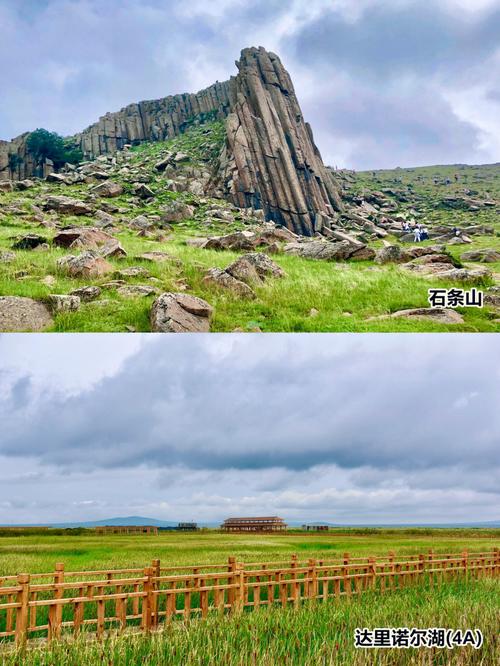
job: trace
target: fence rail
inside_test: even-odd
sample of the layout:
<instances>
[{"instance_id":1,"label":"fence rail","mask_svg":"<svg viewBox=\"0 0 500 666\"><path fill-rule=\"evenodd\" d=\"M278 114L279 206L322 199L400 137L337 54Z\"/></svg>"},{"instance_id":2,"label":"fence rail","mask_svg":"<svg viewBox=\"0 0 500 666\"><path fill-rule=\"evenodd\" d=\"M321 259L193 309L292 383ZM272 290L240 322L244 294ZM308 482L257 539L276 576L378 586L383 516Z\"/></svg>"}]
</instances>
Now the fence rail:
<instances>
[{"instance_id":1,"label":"fence rail","mask_svg":"<svg viewBox=\"0 0 500 666\"><path fill-rule=\"evenodd\" d=\"M471 579L500 575L500 549L491 552L439 554L432 552L399 558L392 552L385 556L354 558L346 552L340 560L312 559L302 562L293 554L289 562L243 563L231 556L227 563L182 567L162 567L157 558L147 568L66 572L63 564L57 564L54 572L0 577L0 642L15 642L22 645L30 637L53 639L69 634L77 636L82 629L92 629L98 638L111 629L122 630L130 626L148 632L176 619L188 620L193 617L205 617L211 612L224 613L275 605L297 605L305 600L323 600L358 595L369 589L381 593L424 582L434 585L460 577Z\"/></svg>"}]
</instances>

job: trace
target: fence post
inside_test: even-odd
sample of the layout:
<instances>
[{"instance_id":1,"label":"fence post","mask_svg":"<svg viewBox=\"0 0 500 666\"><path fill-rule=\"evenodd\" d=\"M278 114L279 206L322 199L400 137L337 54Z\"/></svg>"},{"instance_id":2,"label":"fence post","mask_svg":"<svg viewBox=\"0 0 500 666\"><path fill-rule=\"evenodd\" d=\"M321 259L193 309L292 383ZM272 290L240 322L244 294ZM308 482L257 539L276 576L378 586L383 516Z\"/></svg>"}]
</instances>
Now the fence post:
<instances>
[{"instance_id":1,"label":"fence post","mask_svg":"<svg viewBox=\"0 0 500 666\"><path fill-rule=\"evenodd\" d=\"M309 592L308 596L314 600L317 596L317 587L318 589L317 581L316 560L312 558L308 560L308 568L309 566L308 574L308 578L310 578L309 587Z\"/></svg>"},{"instance_id":2,"label":"fence post","mask_svg":"<svg viewBox=\"0 0 500 666\"><path fill-rule=\"evenodd\" d=\"M27 634L29 611L30 589L30 574L20 574L17 578L17 584L22 588L17 594L17 602L21 606L16 609L15 636L16 645L20 646L26 642Z\"/></svg>"},{"instance_id":3,"label":"fence post","mask_svg":"<svg viewBox=\"0 0 500 666\"><path fill-rule=\"evenodd\" d=\"M49 629L48 636L49 640L53 638L59 638L61 634L61 627L63 611L62 605L57 604L50 607L49 612ZM54 575L54 584L56 585L64 582L64 570L65 566L64 563L56 563ZM64 590L56 588L54 591L54 599L62 599L64 595Z\"/></svg>"},{"instance_id":4,"label":"fence post","mask_svg":"<svg viewBox=\"0 0 500 666\"><path fill-rule=\"evenodd\" d=\"M464 575L467 582L468 579L468 552L469 551L465 550L462 553L462 564Z\"/></svg>"},{"instance_id":5,"label":"fence post","mask_svg":"<svg viewBox=\"0 0 500 666\"><path fill-rule=\"evenodd\" d=\"M236 571L236 559L233 555L228 558L228 572L233 575ZM235 588L228 588L228 602L231 608L233 607L235 599ZM229 579L230 584L235 583L235 577L230 574Z\"/></svg>"},{"instance_id":6,"label":"fence post","mask_svg":"<svg viewBox=\"0 0 500 666\"><path fill-rule=\"evenodd\" d=\"M425 554L419 554L419 570L422 582L424 579L426 566L425 568Z\"/></svg>"},{"instance_id":7,"label":"fence post","mask_svg":"<svg viewBox=\"0 0 500 666\"><path fill-rule=\"evenodd\" d=\"M143 585L143 591L144 593L142 609L142 627L144 631L149 632L151 628L152 597L153 599L152 590L152 578L154 571L152 567L146 567L144 570L144 576L146 580Z\"/></svg>"},{"instance_id":8,"label":"fence post","mask_svg":"<svg viewBox=\"0 0 500 666\"><path fill-rule=\"evenodd\" d=\"M292 576L291 594L294 605L297 605L299 600L299 590L297 580L297 574L293 571ZM297 554L292 554L290 567L293 569L296 569L298 564L298 558Z\"/></svg>"},{"instance_id":9,"label":"fence post","mask_svg":"<svg viewBox=\"0 0 500 666\"><path fill-rule=\"evenodd\" d=\"M152 606L151 610L152 618L152 626L157 628L158 624L158 595L154 594L152 596ZM160 576L160 559L153 559L152 564L153 576L156 578ZM152 590L157 591L159 588L159 583L156 579L152 583Z\"/></svg>"},{"instance_id":10,"label":"fence post","mask_svg":"<svg viewBox=\"0 0 500 666\"><path fill-rule=\"evenodd\" d=\"M494 575L498 574L500 570L500 549L496 546L494 549Z\"/></svg>"},{"instance_id":11,"label":"fence post","mask_svg":"<svg viewBox=\"0 0 500 666\"><path fill-rule=\"evenodd\" d=\"M375 590L377 582L376 577L376 560L374 557L370 557L368 561L370 566L370 588Z\"/></svg>"},{"instance_id":12,"label":"fence post","mask_svg":"<svg viewBox=\"0 0 500 666\"><path fill-rule=\"evenodd\" d=\"M235 573L237 574L233 578L233 582L237 584L235 591L233 608L235 613L239 614L243 611L245 595L245 575L244 566L238 562Z\"/></svg>"}]
</instances>

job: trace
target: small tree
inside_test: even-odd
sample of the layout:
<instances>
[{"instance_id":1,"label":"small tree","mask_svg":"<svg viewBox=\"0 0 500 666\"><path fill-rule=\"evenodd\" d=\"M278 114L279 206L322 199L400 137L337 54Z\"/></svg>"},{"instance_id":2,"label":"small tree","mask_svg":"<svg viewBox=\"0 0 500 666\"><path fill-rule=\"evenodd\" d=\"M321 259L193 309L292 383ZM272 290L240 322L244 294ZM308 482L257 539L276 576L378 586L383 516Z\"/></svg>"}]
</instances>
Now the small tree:
<instances>
[{"instance_id":1,"label":"small tree","mask_svg":"<svg viewBox=\"0 0 500 666\"><path fill-rule=\"evenodd\" d=\"M42 127L30 133L27 142L27 148L34 157L37 162L41 163L48 159L52 160L56 168L61 167L65 162L74 163L79 162L83 156L80 150L70 146L61 136L54 132L50 132Z\"/></svg>"}]
</instances>

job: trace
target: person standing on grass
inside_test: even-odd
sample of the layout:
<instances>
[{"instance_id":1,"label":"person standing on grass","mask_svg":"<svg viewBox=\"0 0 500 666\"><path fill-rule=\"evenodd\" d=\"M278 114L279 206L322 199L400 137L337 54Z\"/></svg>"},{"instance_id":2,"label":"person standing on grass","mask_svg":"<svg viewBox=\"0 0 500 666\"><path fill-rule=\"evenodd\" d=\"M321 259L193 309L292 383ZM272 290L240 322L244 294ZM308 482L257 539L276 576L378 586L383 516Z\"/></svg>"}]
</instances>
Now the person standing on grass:
<instances>
[{"instance_id":1,"label":"person standing on grass","mask_svg":"<svg viewBox=\"0 0 500 666\"><path fill-rule=\"evenodd\" d=\"M414 242L420 242L421 238L421 233L420 229L417 224L414 229Z\"/></svg>"},{"instance_id":2,"label":"person standing on grass","mask_svg":"<svg viewBox=\"0 0 500 666\"><path fill-rule=\"evenodd\" d=\"M423 241L428 239L429 238L428 233L428 231L426 227L422 227L421 231L420 240Z\"/></svg>"}]
</instances>

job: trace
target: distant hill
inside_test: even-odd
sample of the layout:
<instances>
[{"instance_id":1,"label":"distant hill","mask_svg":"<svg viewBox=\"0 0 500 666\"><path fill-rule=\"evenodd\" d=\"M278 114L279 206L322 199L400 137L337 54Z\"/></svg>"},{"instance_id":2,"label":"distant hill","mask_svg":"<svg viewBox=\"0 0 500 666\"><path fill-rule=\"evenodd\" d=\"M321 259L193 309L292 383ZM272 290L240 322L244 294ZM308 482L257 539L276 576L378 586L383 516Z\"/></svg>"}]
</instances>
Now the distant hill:
<instances>
[{"instance_id":1,"label":"distant hill","mask_svg":"<svg viewBox=\"0 0 500 666\"><path fill-rule=\"evenodd\" d=\"M313 522L301 521L286 521L290 527L300 527L304 524L313 525L323 524L333 528L347 529L352 528L500 528L500 520L486 521L451 523L383 523L372 524L366 523L343 523L345 524L317 521ZM124 516L92 521L53 523L47 523L47 526L55 528L75 528L79 527L90 528L101 526L117 526L138 525L164 527L174 527L181 521L167 521L141 516ZM219 526L222 521L213 521L209 522L198 522L198 526L214 528ZM41 526L43 523L19 524L12 525L1 524L0 527L12 526L23 527Z\"/></svg>"}]
</instances>

